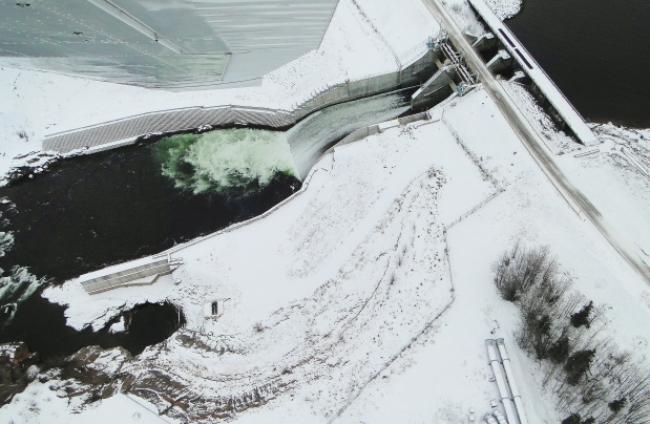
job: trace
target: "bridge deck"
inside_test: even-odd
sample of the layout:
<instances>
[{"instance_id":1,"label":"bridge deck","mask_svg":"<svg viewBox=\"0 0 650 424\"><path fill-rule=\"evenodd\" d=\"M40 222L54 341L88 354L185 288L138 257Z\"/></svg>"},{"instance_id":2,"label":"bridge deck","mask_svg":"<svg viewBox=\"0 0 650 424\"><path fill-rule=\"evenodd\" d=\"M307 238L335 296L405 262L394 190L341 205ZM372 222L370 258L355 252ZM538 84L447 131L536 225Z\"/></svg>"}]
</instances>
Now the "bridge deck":
<instances>
[{"instance_id":1,"label":"bridge deck","mask_svg":"<svg viewBox=\"0 0 650 424\"><path fill-rule=\"evenodd\" d=\"M573 106L516 37L502 22L484 2L484 0L470 0L470 4L486 23L494 34L498 37L526 73L539 88L551 104L557 111L580 141L587 146L599 143L596 137L577 110Z\"/></svg>"}]
</instances>

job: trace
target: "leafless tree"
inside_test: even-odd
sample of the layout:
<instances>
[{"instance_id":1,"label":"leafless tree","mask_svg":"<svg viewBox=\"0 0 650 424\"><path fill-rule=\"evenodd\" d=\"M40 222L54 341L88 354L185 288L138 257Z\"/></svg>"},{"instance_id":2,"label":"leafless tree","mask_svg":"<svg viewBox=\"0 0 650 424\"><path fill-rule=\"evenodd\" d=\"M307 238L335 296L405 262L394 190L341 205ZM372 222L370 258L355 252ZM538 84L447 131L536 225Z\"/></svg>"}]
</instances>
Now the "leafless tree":
<instances>
[{"instance_id":1,"label":"leafless tree","mask_svg":"<svg viewBox=\"0 0 650 424\"><path fill-rule=\"evenodd\" d=\"M557 395L559 409L565 411L567 417L562 423L586 424L591 423L624 424L650 424L650 370L628 353L619 351L609 333L603 309L577 292L570 290L571 281L566 275L559 272L556 262L545 247L529 249L522 247L519 243L512 249L504 253L495 266L495 284L502 298L518 305L522 317L518 337L519 345L540 360L545 370L544 384Z\"/></svg>"}]
</instances>

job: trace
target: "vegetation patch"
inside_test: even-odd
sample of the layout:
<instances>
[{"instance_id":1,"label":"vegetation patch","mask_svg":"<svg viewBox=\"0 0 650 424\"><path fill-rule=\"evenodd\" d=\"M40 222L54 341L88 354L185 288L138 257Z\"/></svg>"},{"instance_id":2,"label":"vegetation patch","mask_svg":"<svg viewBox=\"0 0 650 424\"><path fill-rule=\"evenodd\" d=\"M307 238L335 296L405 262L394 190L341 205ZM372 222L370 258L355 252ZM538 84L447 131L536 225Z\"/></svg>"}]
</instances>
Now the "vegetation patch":
<instances>
[{"instance_id":1,"label":"vegetation patch","mask_svg":"<svg viewBox=\"0 0 650 424\"><path fill-rule=\"evenodd\" d=\"M521 317L518 339L519 345L541 362L544 370L544 387L557 394L558 409L567 415L562 424L618 423L635 424L647 423L650 415L650 371L642 365L641 361L628 352L621 352L609 334L603 312L594 303L571 289L571 279L561 271L546 247L527 249L517 244L511 251L505 252L496 265L495 284L502 298L519 306Z\"/></svg>"}]
</instances>

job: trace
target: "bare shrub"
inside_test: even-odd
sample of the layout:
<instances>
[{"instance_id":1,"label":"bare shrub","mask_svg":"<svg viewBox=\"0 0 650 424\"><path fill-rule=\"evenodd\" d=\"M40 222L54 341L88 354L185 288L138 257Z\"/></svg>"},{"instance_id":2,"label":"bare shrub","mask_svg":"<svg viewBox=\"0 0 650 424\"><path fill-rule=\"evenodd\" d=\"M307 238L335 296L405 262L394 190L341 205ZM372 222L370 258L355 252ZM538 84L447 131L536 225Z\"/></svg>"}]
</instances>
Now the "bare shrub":
<instances>
[{"instance_id":1,"label":"bare shrub","mask_svg":"<svg viewBox=\"0 0 650 424\"><path fill-rule=\"evenodd\" d=\"M564 321L565 315L576 308L566 304L569 297L565 296L571 282L559 273L555 261L551 256L548 248L544 247L530 249L523 248L518 244L510 251L505 253L495 267L496 274L495 283L502 297L509 301L518 302L522 318L522 324L518 342L526 350L535 354L538 360L547 358L554 342L563 334L567 334L566 328L557 324Z\"/></svg>"},{"instance_id":2,"label":"bare shrub","mask_svg":"<svg viewBox=\"0 0 650 424\"><path fill-rule=\"evenodd\" d=\"M504 254L496 266L496 270L495 283L503 299L510 301L516 301L534 285L556 273L556 266L549 254L548 248L544 247L532 249L526 249L522 248L517 244L511 251Z\"/></svg>"},{"instance_id":3,"label":"bare shrub","mask_svg":"<svg viewBox=\"0 0 650 424\"><path fill-rule=\"evenodd\" d=\"M545 359L551 344L551 318L548 313L544 304L534 304L531 308L522 311L523 323L519 339L520 345L527 350L533 351L538 359Z\"/></svg>"}]
</instances>

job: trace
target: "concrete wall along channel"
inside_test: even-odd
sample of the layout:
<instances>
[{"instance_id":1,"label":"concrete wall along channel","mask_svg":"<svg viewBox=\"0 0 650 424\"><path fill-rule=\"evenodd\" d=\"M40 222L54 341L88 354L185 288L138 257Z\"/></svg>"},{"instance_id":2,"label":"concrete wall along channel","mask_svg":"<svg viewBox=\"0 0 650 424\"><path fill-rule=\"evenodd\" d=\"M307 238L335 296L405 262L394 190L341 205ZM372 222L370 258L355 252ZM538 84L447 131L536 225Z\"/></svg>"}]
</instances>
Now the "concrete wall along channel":
<instances>
[{"instance_id":1,"label":"concrete wall along channel","mask_svg":"<svg viewBox=\"0 0 650 424\"><path fill-rule=\"evenodd\" d=\"M64 154L76 151L91 153L135 143L139 139L147 136L195 130L207 126L214 128L232 126L252 126L279 129L288 128L308 115L326 107L402 88L419 85L429 77L435 69L435 53L428 51L411 63L403 65L399 70L391 73L372 76L356 81L348 81L325 88L292 111L232 105L226 105L210 107L192 107L158 111L131 116L90 126L47 135L43 143L43 150L52 151Z\"/></svg>"}]
</instances>

